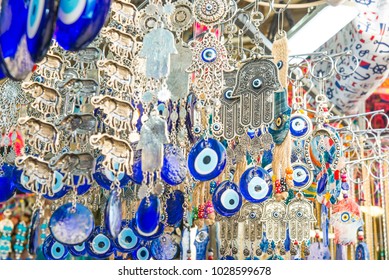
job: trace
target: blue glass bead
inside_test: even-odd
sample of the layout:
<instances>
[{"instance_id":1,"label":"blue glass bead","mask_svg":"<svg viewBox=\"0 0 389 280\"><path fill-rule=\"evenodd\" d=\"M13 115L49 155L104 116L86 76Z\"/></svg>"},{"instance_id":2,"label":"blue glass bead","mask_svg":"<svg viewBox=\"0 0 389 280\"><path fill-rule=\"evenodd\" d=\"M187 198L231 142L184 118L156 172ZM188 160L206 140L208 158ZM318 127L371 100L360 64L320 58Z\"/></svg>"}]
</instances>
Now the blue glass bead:
<instances>
[{"instance_id":1,"label":"blue glass bead","mask_svg":"<svg viewBox=\"0 0 389 280\"><path fill-rule=\"evenodd\" d=\"M193 177L197 180L202 181L207 181L215 178L222 173L226 165L226 149L221 143L214 139L211 138L206 140L204 139L200 140L193 146L188 155L188 167L189 171Z\"/></svg>"},{"instance_id":2,"label":"blue glass bead","mask_svg":"<svg viewBox=\"0 0 389 280\"><path fill-rule=\"evenodd\" d=\"M108 232L113 238L116 238L120 232L121 228L122 220L122 200L120 194L116 191L118 190L113 190L110 195L107 201L105 208L105 225Z\"/></svg>"},{"instance_id":3,"label":"blue glass bead","mask_svg":"<svg viewBox=\"0 0 389 280\"><path fill-rule=\"evenodd\" d=\"M21 181L21 179L23 171L22 169L14 168L12 181L11 184L18 190L24 193L32 193L32 192L24 187Z\"/></svg>"},{"instance_id":4,"label":"blue glass bead","mask_svg":"<svg viewBox=\"0 0 389 280\"><path fill-rule=\"evenodd\" d=\"M212 197L212 201L215 211L219 214L223 216L228 216L226 217L232 216L237 213L240 209L242 205L242 196L240 193L237 185L230 181L224 181L219 184Z\"/></svg>"},{"instance_id":5,"label":"blue glass bead","mask_svg":"<svg viewBox=\"0 0 389 280\"><path fill-rule=\"evenodd\" d=\"M161 210L160 201L158 197L154 195L151 195L148 200L146 197L142 199L138 208L136 214L133 224L134 229L136 234L143 239L147 240L151 240L156 238L160 236L163 232L164 227L162 222L160 223L161 214Z\"/></svg>"},{"instance_id":6,"label":"blue glass bead","mask_svg":"<svg viewBox=\"0 0 389 280\"><path fill-rule=\"evenodd\" d=\"M85 242L80 244L72 246L69 246L69 251L72 255L77 257L79 256L83 256L87 253L86 250Z\"/></svg>"},{"instance_id":7,"label":"blue glass bead","mask_svg":"<svg viewBox=\"0 0 389 280\"><path fill-rule=\"evenodd\" d=\"M85 180L84 183L78 186L77 189L77 195L84 195L90 189L92 185L90 184L85 183ZM80 177L76 175L74 175L73 178L74 184L77 185L79 181ZM73 189L73 186L65 185L67 189Z\"/></svg>"},{"instance_id":8,"label":"blue glass bead","mask_svg":"<svg viewBox=\"0 0 389 280\"><path fill-rule=\"evenodd\" d=\"M29 244L28 242L29 248L29 253L32 255L34 255L39 245L39 232L40 226L39 228L40 220L40 210L38 209L37 211L36 209L32 215L32 218L30 227L29 238Z\"/></svg>"},{"instance_id":9,"label":"blue glass bead","mask_svg":"<svg viewBox=\"0 0 389 280\"><path fill-rule=\"evenodd\" d=\"M348 183L346 182L342 182L341 187L342 190L348 191L350 188Z\"/></svg>"},{"instance_id":10,"label":"blue glass bead","mask_svg":"<svg viewBox=\"0 0 389 280\"><path fill-rule=\"evenodd\" d=\"M171 144L164 145L164 154L163 165L161 171L161 178L168 184L173 186L181 184L185 180L187 171L186 159L182 152L180 148Z\"/></svg>"},{"instance_id":11,"label":"blue glass bead","mask_svg":"<svg viewBox=\"0 0 389 280\"><path fill-rule=\"evenodd\" d=\"M296 138L303 138L307 137L311 129L311 124L309 119L306 115L296 114L291 116L290 125L289 129L291 133L292 136Z\"/></svg>"},{"instance_id":12,"label":"blue glass bead","mask_svg":"<svg viewBox=\"0 0 389 280\"><path fill-rule=\"evenodd\" d=\"M103 259L108 257L114 252L114 248L113 243L108 234L106 230L101 228L102 227L96 227L93 233L89 239L86 243L86 249L89 255L94 258Z\"/></svg>"},{"instance_id":13,"label":"blue glass bead","mask_svg":"<svg viewBox=\"0 0 389 280\"><path fill-rule=\"evenodd\" d=\"M253 167L246 170L242 175L240 181L239 188L240 186L240 191L243 197L250 202L255 203L259 203L267 200L271 196L272 192L272 181L270 176L268 172L264 169L260 167Z\"/></svg>"},{"instance_id":14,"label":"blue glass bead","mask_svg":"<svg viewBox=\"0 0 389 280\"><path fill-rule=\"evenodd\" d=\"M151 244L150 249L153 259L158 260L171 260L175 258L179 250L178 245L170 234L165 234L163 235L157 239L153 240Z\"/></svg>"},{"instance_id":15,"label":"blue glass bead","mask_svg":"<svg viewBox=\"0 0 389 280\"><path fill-rule=\"evenodd\" d=\"M216 49L212 48L207 48L202 51L201 56L202 60L207 63L210 63L215 61L217 57L217 53Z\"/></svg>"},{"instance_id":16,"label":"blue glass bead","mask_svg":"<svg viewBox=\"0 0 389 280\"><path fill-rule=\"evenodd\" d=\"M100 31L105 21L109 11L111 0L61 0L60 2L56 26L55 37L59 45L66 50L73 51L77 51L86 47L93 41Z\"/></svg>"},{"instance_id":17,"label":"blue glass bead","mask_svg":"<svg viewBox=\"0 0 389 280\"><path fill-rule=\"evenodd\" d=\"M60 172L56 171L54 171L55 181L54 185L52 186L53 194L51 197L49 194L44 194L43 197L49 200L56 200L61 198L65 196L69 190L70 188L67 186L63 184L63 176Z\"/></svg>"},{"instance_id":18,"label":"blue glass bead","mask_svg":"<svg viewBox=\"0 0 389 280\"><path fill-rule=\"evenodd\" d=\"M359 243L356 249L355 254L355 260L369 260L370 258L369 252L368 249L367 244L363 242L362 242L360 243Z\"/></svg>"},{"instance_id":19,"label":"blue glass bead","mask_svg":"<svg viewBox=\"0 0 389 280\"><path fill-rule=\"evenodd\" d=\"M4 163L2 167L3 174L1 175L0 176L0 202L5 202L14 196L16 189L14 184L12 184L13 176L13 174L15 167L6 163Z\"/></svg>"},{"instance_id":20,"label":"blue glass bead","mask_svg":"<svg viewBox=\"0 0 389 280\"><path fill-rule=\"evenodd\" d=\"M49 222L49 226L51 233L55 239L63 244L70 245L75 245L79 244L83 242L89 238L93 230L94 226L94 218L92 212L88 208L81 204L77 203L74 210L72 204L73 203L67 203L58 208L52 215Z\"/></svg>"},{"instance_id":21,"label":"blue glass bead","mask_svg":"<svg viewBox=\"0 0 389 280\"><path fill-rule=\"evenodd\" d=\"M33 61L38 62L42 60L46 54L50 46L54 31L57 16L58 4L56 1L48 0L30 0L27 21L27 43L29 52Z\"/></svg>"},{"instance_id":22,"label":"blue glass bead","mask_svg":"<svg viewBox=\"0 0 389 280\"><path fill-rule=\"evenodd\" d=\"M319 180L317 184L317 194L322 194L325 190L327 185L328 175L327 173L324 173Z\"/></svg>"},{"instance_id":23,"label":"blue glass bead","mask_svg":"<svg viewBox=\"0 0 389 280\"><path fill-rule=\"evenodd\" d=\"M104 156L99 156L96 161L95 170L92 176L101 187L107 190L110 190L115 178L114 174L103 166L102 163L104 159ZM120 183L120 187L123 188L130 182L130 177L126 174L122 173L117 176L119 177L118 178Z\"/></svg>"},{"instance_id":24,"label":"blue glass bead","mask_svg":"<svg viewBox=\"0 0 389 280\"><path fill-rule=\"evenodd\" d=\"M28 50L26 33L27 31L28 1L20 0L2 0L0 4L0 67L3 73L10 78L17 80L23 80L33 70L34 63Z\"/></svg>"},{"instance_id":25,"label":"blue glass bead","mask_svg":"<svg viewBox=\"0 0 389 280\"><path fill-rule=\"evenodd\" d=\"M132 259L135 260L148 260L150 259L152 255L150 251L150 246L147 244L140 247L134 251L133 251L132 255Z\"/></svg>"},{"instance_id":26,"label":"blue glass bead","mask_svg":"<svg viewBox=\"0 0 389 280\"><path fill-rule=\"evenodd\" d=\"M137 249L140 245L141 240L135 233L132 227L126 220L122 221L122 225L120 233L114 241L115 246L118 251L124 253L130 253Z\"/></svg>"},{"instance_id":27,"label":"blue glass bead","mask_svg":"<svg viewBox=\"0 0 389 280\"><path fill-rule=\"evenodd\" d=\"M309 188L313 181L313 175L311 171L304 165L296 163L297 164L293 164L293 177L294 187L295 189L304 190L308 188Z\"/></svg>"},{"instance_id":28,"label":"blue glass bead","mask_svg":"<svg viewBox=\"0 0 389 280\"><path fill-rule=\"evenodd\" d=\"M167 223L172 226L174 226L178 224L183 218L183 212L184 214L183 206L184 200L185 200L183 192L179 190L174 190L170 195L167 201L166 202L166 210L168 218L167 219Z\"/></svg>"},{"instance_id":29,"label":"blue glass bead","mask_svg":"<svg viewBox=\"0 0 389 280\"><path fill-rule=\"evenodd\" d=\"M69 252L67 246L64 245L58 242L50 235L45 239L45 240L42 246L42 252L44 256L47 260L64 260L67 256Z\"/></svg>"}]
</instances>

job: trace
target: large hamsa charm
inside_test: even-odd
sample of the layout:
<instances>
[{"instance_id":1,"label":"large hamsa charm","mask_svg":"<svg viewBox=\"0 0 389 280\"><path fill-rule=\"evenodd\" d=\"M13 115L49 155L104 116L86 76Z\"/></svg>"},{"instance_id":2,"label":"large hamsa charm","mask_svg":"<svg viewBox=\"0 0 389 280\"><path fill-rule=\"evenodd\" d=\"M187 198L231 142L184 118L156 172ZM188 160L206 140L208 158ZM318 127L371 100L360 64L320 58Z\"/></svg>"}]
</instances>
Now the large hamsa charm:
<instances>
[{"instance_id":1,"label":"large hamsa charm","mask_svg":"<svg viewBox=\"0 0 389 280\"><path fill-rule=\"evenodd\" d=\"M276 65L272 61L265 59L256 59L248 62L239 69L236 80L236 85L232 94L231 93L231 98L240 98L240 122L242 126L254 129L260 128L263 124L269 124L273 121L274 115L274 91L280 88L281 86L278 80Z\"/></svg>"},{"instance_id":2,"label":"large hamsa charm","mask_svg":"<svg viewBox=\"0 0 389 280\"><path fill-rule=\"evenodd\" d=\"M286 214L286 204L281 201L279 202L273 199L265 202L264 207L263 213L261 219L261 221L265 223L266 236L269 241L273 241L276 243L280 241L284 241L286 237L286 222L284 221Z\"/></svg>"}]
</instances>

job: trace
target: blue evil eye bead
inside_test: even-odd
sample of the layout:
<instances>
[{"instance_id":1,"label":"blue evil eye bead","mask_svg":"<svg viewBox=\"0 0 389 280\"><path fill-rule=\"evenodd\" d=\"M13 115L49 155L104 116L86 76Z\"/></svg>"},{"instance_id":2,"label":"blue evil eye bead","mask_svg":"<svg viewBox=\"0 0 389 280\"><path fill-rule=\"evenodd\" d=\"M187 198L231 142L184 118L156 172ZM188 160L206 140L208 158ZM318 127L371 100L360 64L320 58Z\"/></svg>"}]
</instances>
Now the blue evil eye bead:
<instances>
[{"instance_id":1,"label":"blue evil eye bead","mask_svg":"<svg viewBox=\"0 0 389 280\"><path fill-rule=\"evenodd\" d=\"M80 256L84 256L87 253L86 250L85 242L82 243L77 245L71 246L68 247L69 251L72 255L76 257Z\"/></svg>"},{"instance_id":2,"label":"blue evil eye bead","mask_svg":"<svg viewBox=\"0 0 389 280\"><path fill-rule=\"evenodd\" d=\"M319 195L323 193L326 189L328 181L328 174L326 173L324 173L320 178L317 184L317 194L319 194Z\"/></svg>"},{"instance_id":3,"label":"blue evil eye bead","mask_svg":"<svg viewBox=\"0 0 389 280\"><path fill-rule=\"evenodd\" d=\"M232 98L233 90L232 88L228 88L230 89L226 89L224 92L224 98L228 100L234 99Z\"/></svg>"},{"instance_id":4,"label":"blue evil eye bead","mask_svg":"<svg viewBox=\"0 0 389 280\"><path fill-rule=\"evenodd\" d=\"M110 195L107 201L105 208L105 224L106 228L110 235L114 238L116 238L120 232L121 228L122 220L122 200L120 195L117 190L113 190Z\"/></svg>"},{"instance_id":5,"label":"blue evil eye bead","mask_svg":"<svg viewBox=\"0 0 389 280\"><path fill-rule=\"evenodd\" d=\"M105 229L103 229L100 227L96 227L93 233L89 239L86 243L86 249L89 255L92 257L99 259L103 259L108 257L113 253L114 249L113 243L109 237L108 234Z\"/></svg>"},{"instance_id":6,"label":"blue evil eye bead","mask_svg":"<svg viewBox=\"0 0 389 280\"><path fill-rule=\"evenodd\" d=\"M313 181L313 174L311 170L304 164L300 163L294 163L293 165L292 163L293 173L293 179L294 185L293 189L297 191L302 190L304 190L310 187Z\"/></svg>"},{"instance_id":7,"label":"blue evil eye bead","mask_svg":"<svg viewBox=\"0 0 389 280\"><path fill-rule=\"evenodd\" d=\"M278 61L276 65L278 69L278 70L282 69L282 68L284 64L282 60L281 60L279 61Z\"/></svg>"},{"instance_id":8,"label":"blue evil eye bead","mask_svg":"<svg viewBox=\"0 0 389 280\"><path fill-rule=\"evenodd\" d=\"M219 214L223 216L228 216L226 217L232 216L237 213L240 209L242 205L242 195L239 193L237 185L230 181L225 181L221 183L216 189L212 197L212 200L215 211Z\"/></svg>"},{"instance_id":9,"label":"blue evil eye bead","mask_svg":"<svg viewBox=\"0 0 389 280\"><path fill-rule=\"evenodd\" d=\"M157 239L153 240L151 244L150 249L153 259L158 260L173 260L176 256L179 251L178 247L179 248L178 244L174 241L173 237L169 234L165 234L163 235Z\"/></svg>"},{"instance_id":10,"label":"blue evil eye bead","mask_svg":"<svg viewBox=\"0 0 389 280\"><path fill-rule=\"evenodd\" d=\"M160 199L155 195L151 195L150 197L146 197L142 199L136 213L135 218L133 221L133 227L136 234L141 238L145 240L152 240L158 237L163 234L164 226L160 221L161 217L161 210Z\"/></svg>"},{"instance_id":11,"label":"blue evil eye bead","mask_svg":"<svg viewBox=\"0 0 389 280\"><path fill-rule=\"evenodd\" d=\"M350 219L350 213L348 212L343 212L340 216L342 222L347 223Z\"/></svg>"},{"instance_id":12,"label":"blue evil eye bead","mask_svg":"<svg viewBox=\"0 0 389 280\"><path fill-rule=\"evenodd\" d=\"M0 202L5 202L9 200L9 199L13 197L16 191L16 188L14 184L12 184L15 167L11 165L4 163L2 167L1 167L3 175L2 173L0 176Z\"/></svg>"},{"instance_id":13,"label":"blue evil eye bead","mask_svg":"<svg viewBox=\"0 0 389 280\"><path fill-rule=\"evenodd\" d=\"M125 221L123 221L121 230L117 237L114 241L115 246L118 251L124 253L130 253L137 249L140 245L141 240L135 233L132 227Z\"/></svg>"},{"instance_id":14,"label":"blue evil eye bead","mask_svg":"<svg viewBox=\"0 0 389 280\"><path fill-rule=\"evenodd\" d=\"M61 0L59 5L58 16L56 24L55 38L60 46L66 50L73 51L77 51L86 47L93 41L100 31L104 24L110 8L111 0Z\"/></svg>"},{"instance_id":15,"label":"blue evil eye bead","mask_svg":"<svg viewBox=\"0 0 389 280\"><path fill-rule=\"evenodd\" d=\"M32 193L30 190L26 189L22 183L22 177L23 176L25 180L23 181L27 182L28 179L29 178L23 175L22 175L23 171L22 169L15 168L13 172L13 176L11 184L18 190L23 193ZM1 186L0 188L1 190Z\"/></svg>"},{"instance_id":16,"label":"blue evil eye bead","mask_svg":"<svg viewBox=\"0 0 389 280\"><path fill-rule=\"evenodd\" d=\"M23 80L33 70L34 62L28 50L27 43L27 33L28 1L20 0L2 0L0 3L0 68L5 75L15 80Z\"/></svg>"},{"instance_id":17,"label":"blue evil eye bead","mask_svg":"<svg viewBox=\"0 0 389 280\"><path fill-rule=\"evenodd\" d=\"M174 190L170 195L166 202L166 210L168 218L167 219L167 223L171 226L175 226L179 224L182 221L184 212L183 209L184 200L185 200L183 192L179 190Z\"/></svg>"},{"instance_id":18,"label":"blue evil eye bead","mask_svg":"<svg viewBox=\"0 0 389 280\"><path fill-rule=\"evenodd\" d=\"M57 1L47 0L30 0L28 9L27 24L27 42L28 50L31 55L31 57L34 62L38 62L42 60L46 54L49 48L53 35L56 21L57 17L58 3Z\"/></svg>"},{"instance_id":19,"label":"blue evil eye bead","mask_svg":"<svg viewBox=\"0 0 389 280\"><path fill-rule=\"evenodd\" d=\"M300 114L295 114L291 116L290 125L290 130L292 137L299 139L302 139L307 137L312 129L312 124L308 117L304 115Z\"/></svg>"},{"instance_id":20,"label":"blue evil eye bead","mask_svg":"<svg viewBox=\"0 0 389 280\"><path fill-rule=\"evenodd\" d=\"M132 259L135 260L147 260L151 259L151 255L152 256L150 251L150 247L149 245L146 245L139 247L137 250L133 251L132 255Z\"/></svg>"},{"instance_id":21,"label":"blue evil eye bead","mask_svg":"<svg viewBox=\"0 0 389 280\"><path fill-rule=\"evenodd\" d=\"M94 218L92 213L87 207L77 202L74 208L72 203L67 203L59 207L52 215L49 222L49 226L51 233L55 239L63 244L68 245L76 245L81 243L87 240L90 236L94 228Z\"/></svg>"},{"instance_id":22,"label":"blue evil eye bead","mask_svg":"<svg viewBox=\"0 0 389 280\"><path fill-rule=\"evenodd\" d=\"M38 209L33 212L29 232L28 248L29 254L33 255L36 253L37 249L39 246L39 239L40 219L40 210Z\"/></svg>"},{"instance_id":23,"label":"blue evil eye bead","mask_svg":"<svg viewBox=\"0 0 389 280\"><path fill-rule=\"evenodd\" d=\"M45 239L45 240L42 246L42 252L44 256L47 260L65 260L69 253L68 247L58 242L50 235Z\"/></svg>"},{"instance_id":24,"label":"blue evil eye bead","mask_svg":"<svg viewBox=\"0 0 389 280\"><path fill-rule=\"evenodd\" d=\"M102 163L104 159L104 156L99 156L96 161L95 168L95 169L92 176L93 176L94 180L103 188L109 191L115 179L113 172L104 167ZM118 179L120 183L120 187L123 188L130 182L130 176L124 173L120 173L118 176Z\"/></svg>"},{"instance_id":25,"label":"blue evil eye bead","mask_svg":"<svg viewBox=\"0 0 389 280\"><path fill-rule=\"evenodd\" d=\"M215 49L213 48L206 48L202 51L201 55L201 59L205 62L208 63L214 62L215 61L217 57L217 53Z\"/></svg>"},{"instance_id":26,"label":"blue evil eye bead","mask_svg":"<svg viewBox=\"0 0 389 280\"><path fill-rule=\"evenodd\" d=\"M360 243L359 243L356 249L355 256L355 260L369 260L370 258L369 252L368 249L367 244L363 242L362 242Z\"/></svg>"},{"instance_id":27,"label":"blue evil eye bead","mask_svg":"<svg viewBox=\"0 0 389 280\"><path fill-rule=\"evenodd\" d=\"M193 177L197 180L202 181L206 181L211 180L215 178L222 173L226 165L226 149L221 143L214 139L211 138L206 140L202 139L195 144L190 151L188 155L188 167L189 171Z\"/></svg>"},{"instance_id":28,"label":"blue evil eye bead","mask_svg":"<svg viewBox=\"0 0 389 280\"><path fill-rule=\"evenodd\" d=\"M55 182L54 183L52 187L53 193L54 194L50 196L49 194L44 194L43 197L49 200L56 200L61 198L66 195L70 188L67 186L63 184L63 176L60 172L54 171Z\"/></svg>"},{"instance_id":29,"label":"blue evil eye bead","mask_svg":"<svg viewBox=\"0 0 389 280\"><path fill-rule=\"evenodd\" d=\"M272 182L271 177L268 172L264 169L260 167L253 167L248 169L242 174L239 185L242 196L248 201L254 203L260 203L265 201L271 196L272 192Z\"/></svg>"},{"instance_id":30,"label":"blue evil eye bead","mask_svg":"<svg viewBox=\"0 0 389 280\"><path fill-rule=\"evenodd\" d=\"M180 148L171 144L167 144L164 148L164 154L163 165L161 171L161 178L168 184L174 186L181 184L185 180L187 172L187 166L186 159Z\"/></svg>"},{"instance_id":31,"label":"blue evil eye bead","mask_svg":"<svg viewBox=\"0 0 389 280\"><path fill-rule=\"evenodd\" d=\"M251 85L253 89L257 90L261 88L263 82L262 81L260 78L256 78L251 81Z\"/></svg>"}]
</instances>

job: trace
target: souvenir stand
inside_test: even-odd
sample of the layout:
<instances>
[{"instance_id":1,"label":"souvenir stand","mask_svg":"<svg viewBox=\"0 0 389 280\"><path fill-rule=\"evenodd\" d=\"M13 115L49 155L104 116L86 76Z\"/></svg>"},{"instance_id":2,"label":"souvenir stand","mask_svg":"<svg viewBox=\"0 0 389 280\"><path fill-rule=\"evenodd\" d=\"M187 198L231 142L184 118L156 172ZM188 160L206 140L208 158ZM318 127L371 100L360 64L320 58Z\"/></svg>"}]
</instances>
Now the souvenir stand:
<instances>
[{"instance_id":1,"label":"souvenir stand","mask_svg":"<svg viewBox=\"0 0 389 280\"><path fill-rule=\"evenodd\" d=\"M371 1L231 0L92 0L68 1L2 0L0 4L0 259L33 259L218 260L290 260L389 259L389 119L388 82L383 83L389 74L389 3L384 0Z\"/></svg>"}]
</instances>

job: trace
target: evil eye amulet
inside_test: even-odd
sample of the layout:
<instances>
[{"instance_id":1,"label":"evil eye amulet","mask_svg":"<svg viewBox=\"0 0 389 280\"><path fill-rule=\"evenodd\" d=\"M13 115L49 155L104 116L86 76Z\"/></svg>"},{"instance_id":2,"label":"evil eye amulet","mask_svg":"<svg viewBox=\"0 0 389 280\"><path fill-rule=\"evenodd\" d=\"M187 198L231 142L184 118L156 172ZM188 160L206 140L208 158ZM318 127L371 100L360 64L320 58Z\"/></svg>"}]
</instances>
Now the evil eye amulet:
<instances>
[{"instance_id":1,"label":"evil eye amulet","mask_svg":"<svg viewBox=\"0 0 389 280\"><path fill-rule=\"evenodd\" d=\"M99 259L103 259L108 257L113 253L114 249L113 243L108 235L107 231L99 227L96 227L93 233L86 244L86 249L89 255L92 257Z\"/></svg>"},{"instance_id":2,"label":"evil eye amulet","mask_svg":"<svg viewBox=\"0 0 389 280\"><path fill-rule=\"evenodd\" d=\"M168 184L173 186L181 184L185 180L187 172L187 168L186 159L180 148L170 144L166 144L164 148L164 154L163 165L161 171L161 178Z\"/></svg>"},{"instance_id":3,"label":"evil eye amulet","mask_svg":"<svg viewBox=\"0 0 389 280\"><path fill-rule=\"evenodd\" d=\"M28 11L27 24L27 44L29 52L33 61L38 62L42 60L45 56L50 46L54 31L56 20L57 19L58 3L57 1L49 0L30 0Z\"/></svg>"},{"instance_id":4,"label":"evil eye amulet","mask_svg":"<svg viewBox=\"0 0 389 280\"><path fill-rule=\"evenodd\" d=\"M114 176L113 172L104 167L102 163L104 159L104 156L99 156L96 161L95 170L92 176L95 181L103 188L109 191L111 186L115 180L115 176ZM123 173L118 174L118 179L120 183L120 187L123 188L130 182L130 178L127 174Z\"/></svg>"},{"instance_id":5,"label":"evil eye amulet","mask_svg":"<svg viewBox=\"0 0 389 280\"><path fill-rule=\"evenodd\" d=\"M208 63L214 62L215 61L217 57L217 53L215 49L213 48L206 48L202 51L201 55L201 59L205 62Z\"/></svg>"},{"instance_id":6,"label":"evil eye amulet","mask_svg":"<svg viewBox=\"0 0 389 280\"><path fill-rule=\"evenodd\" d=\"M42 252L44 256L47 260L65 260L69 253L68 247L64 245L55 240L50 234L45 240L42 246Z\"/></svg>"},{"instance_id":7,"label":"evil eye amulet","mask_svg":"<svg viewBox=\"0 0 389 280\"><path fill-rule=\"evenodd\" d=\"M240 181L239 188L240 186L240 191L243 197L250 202L254 203L258 203L262 202L266 200L271 196L272 192L272 181L270 176L268 172L264 169L260 167L253 167L246 170L242 175Z\"/></svg>"},{"instance_id":8,"label":"evil eye amulet","mask_svg":"<svg viewBox=\"0 0 389 280\"><path fill-rule=\"evenodd\" d=\"M232 216L238 212L241 208L242 204L242 196L238 190L238 186L230 181L224 181L217 187L213 195L212 200L213 205L216 212L221 215L227 217Z\"/></svg>"},{"instance_id":9,"label":"evil eye amulet","mask_svg":"<svg viewBox=\"0 0 389 280\"><path fill-rule=\"evenodd\" d=\"M133 251L132 255L132 259L135 260L148 260L152 257L150 247L149 245L145 245L140 247L137 250Z\"/></svg>"},{"instance_id":10,"label":"evil eye amulet","mask_svg":"<svg viewBox=\"0 0 389 280\"><path fill-rule=\"evenodd\" d=\"M128 253L132 252L137 249L140 245L141 240L135 233L132 227L128 222L124 221L123 220L121 230L117 237L114 241L115 246L118 251L124 253Z\"/></svg>"},{"instance_id":11,"label":"evil eye amulet","mask_svg":"<svg viewBox=\"0 0 389 280\"><path fill-rule=\"evenodd\" d=\"M3 172L3 173L0 177L0 204L1 202L5 202L8 200L12 197L13 197L16 191L16 185L12 184L15 167L11 165L4 163L2 167L1 168Z\"/></svg>"},{"instance_id":12,"label":"evil eye amulet","mask_svg":"<svg viewBox=\"0 0 389 280\"><path fill-rule=\"evenodd\" d=\"M311 170L309 170L307 166L303 164L298 163L294 163L292 166L293 170L293 179L294 185L293 189L297 191L302 190L304 190L310 187L313 181L313 174Z\"/></svg>"},{"instance_id":13,"label":"evil eye amulet","mask_svg":"<svg viewBox=\"0 0 389 280\"><path fill-rule=\"evenodd\" d=\"M73 51L77 51L86 47L94 40L102 28L108 14L110 8L111 0L61 0L59 5L58 16L56 26L55 37L59 45L66 50Z\"/></svg>"},{"instance_id":14,"label":"evil eye amulet","mask_svg":"<svg viewBox=\"0 0 389 280\"><path fill-rule=\"evenodd\" d=\"M77 257L80 256L84 256L87 252L86 253L86 248L85 243L82 243L77 245L71 246L68 247L69 251L72 255Z\"/></svg>"},{"instance_id":15,"label":"evil eye amulet","mask_svg":"<svg viewBox=\"0 0 389 280\"><path fill-rule=\"evenodd\" d=\"M302 139L308 137L312 128L312 124L308 117L304 115L300 114L295 114L291 116L290 125L290 130L292 137L299 139Z\"/></svg>"},{"instance_id":16,"label":"evil eye amulet","mask_svg":"<svg viewBox=\"0 0 389 280\"><path fill-rule=\"evenodd\" d=\"M221 143L214 139L211 138L206 140L203 139L199 141L194 145L189 153L188 158L188 167L189 171L193 177L197 180L202 181L206 181L211 180L215 178L221 174L224 169L226 165L226 149Z\"/></svg>"}]
</instances>

